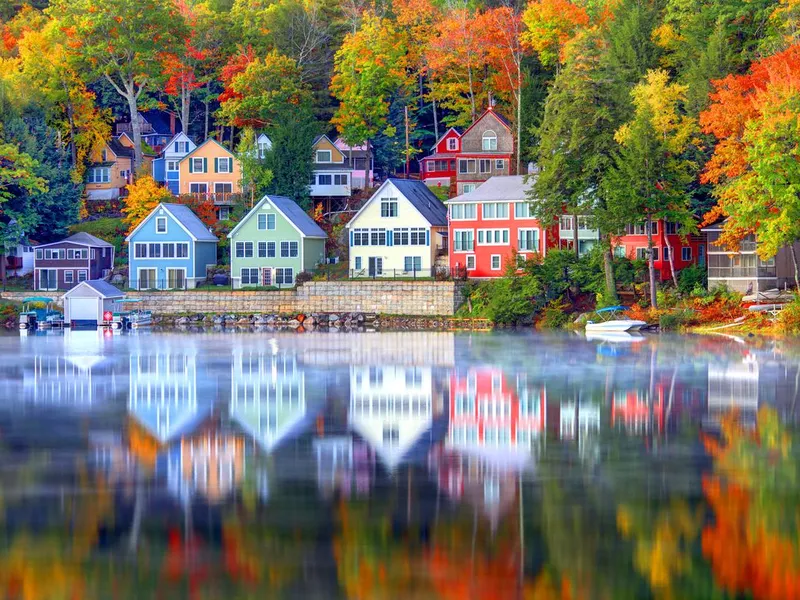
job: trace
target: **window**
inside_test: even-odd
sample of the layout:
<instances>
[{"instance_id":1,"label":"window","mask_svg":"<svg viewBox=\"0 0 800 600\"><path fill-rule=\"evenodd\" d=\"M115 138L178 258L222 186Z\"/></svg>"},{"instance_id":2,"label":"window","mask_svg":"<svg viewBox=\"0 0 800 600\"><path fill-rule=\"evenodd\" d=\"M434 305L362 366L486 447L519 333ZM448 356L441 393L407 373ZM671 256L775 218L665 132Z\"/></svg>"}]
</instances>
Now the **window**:
<instances>
[{"instance_id":1,"label":"window","mask_svg":"<svg viewBox=\"0 0 800 600\"><path fill-rule=\"evenodd\" d=\"M162 254L163 258L175 258L175 243L163 243L162 246Z\"/></svg>"},{"instance_id":2,"label":"window","mask_svg":"<svg viewBox=\"0 0 800 600\"><path fill-rule=\"evenodd\" d=\"M474 249L474 232L471 230L454 230L454 251L458 252L471 251Z\"/></svg>"},{"instance_id":3,"label":"window","mask_svg":"<svg viewBox=\"0 0 800 600\"><path fill-rule=\"evenodd\" d=\"M538 252L539 246L538 242L539 232L537 229L518 229L518 249L521 251L533 251Z\"/></svg>"},{"instance_id":4,"label":"window","mask_svg":"<svg viewBox=\"0 0 800 600\"><path fill-rule=\"evenodd\" d=\"M668 234L676 234L677 232L677 223L673 222L665 222L665 233Z\"/></svg>"},{"instance_id":5,"label":"window","mask_svg":"<svg viewBox=\"0 0 800 600\"><path fill-rule=\"evenodd\" d=\"M147 244L143 243L134 243L134 252L135 258L147 258Z\"/></svg>"},{"instance_id":6,"label":"window","mask_svg":"<svg viewBox=\"0 0 800 600\"><path fill-rule=\"evenodd\" d=\"M264 159L269 149L269 146L267 142L259 142L258 145L258 155L260 159Z\"/></svg>"},{"instance_id":7,"label":"window","mask_svg":"<svg viewBox=\"0 0 800 600\"><path fill-rule=\"evenodd\" d=\"M423 228L410 228L410 245L426 245L426 230Z\"/></svg>"},{"instance_id":8,"label":"window","mask_svg":"<svg viewBox=\"0 0 800 600\"><path fill-rule=\"evenodd\" d=\"M218 218L220 221L229 220L231 213L231 208L228 206L220 206L218 209Z\"/></svg>"},{"instance_id":9,"label":"window","mask_svg":"<svg viewBox=\"0 0 800 600\"><path fill-rule=\"evenodd\" d=\"M346 186L348 185L348 174L335 174L334 177L334 183L335 185Z\"/></svg>"},{"instance_id":10,"label":"window","mask_svg":"<svg viewBox=\"0 0 800 600\"><path fill-rule=\"evenodd\" d=\"M149 243L149 258L161 258L161 245L158 243Z\"/></svg>"},{"instance_id":11,"label":"window","mask_svg":"<svg viewBox=\"0 0 800 600\"><path fill-rule=\"evenodd\" d=\"M404 259L404 271L408 272L417 271L421 271L421 257L417 256L417 257L406 256Z\"/></svg>"},{"instance_id":12,"label":"window","mask_svg":"<svg viewBox=\"0 0 800 600\"><path fill-rule=\"evenodd\" d=\"M276 284L281 285L281 284L290 285L293 283L293 268L276 268L275 271L275 280Z\"/></svg>"},{"instance_id":13,"label":"window","mask_svg":"<svg viewBox=\"0 0 800 600\"><path fill-rule=\"evenodd\" d=\"M491 130L489 130L483 133L482 140L482 150L486 151L490 151L497 150L497 136L495 132Z\"/></svg>"},{"instance_id":14,"label":"window","mask_svg":"<svg viewBox=\"0 0 800 600\"><path fill-rule=\"evenodd\" d=\"M235 246L236 256L238 258L253 258L253 242L236 242Z\"/></svg>"},{"instance_id":15,"label":"window","mask_svg":"<svg viewBox=\"0 0 800 600\"><path fill-rule=\"evenodd\" d=\"M217 194L232 194L232 183L214 183L214 192Z\"/></svg>"},{"instance_id":16,"label":"window","mask_svg":"<svg viewBox=\"0 0 800 600\"><path fill-rule=\"evenodd\" d=\"M501 256L499 255L491 255L491 269L494 270L500 270L501 268Z\"/></svg>"},{"instance_id":17,"label":"window","mask_svg":"<svg viewBox=\"0 0 800 600\"><path fill-rule=\"evenodd\" d=\"M560 216L560 229L563 231L572 231L573 227L573 220L572 216Z\"/></svg>"},{"instance_id":18,"label":"window","mask_svg":"<svg viewBox=\"0 0 800 600\"><path fill-rule=\"evenodd\" d=\"M369 238L370 240L370 245L377 246L386 246L386 229L371 229Z\"/></svg>"},{"instance_id":19,"label":"window","mask_svg":"<svg viewBox=\"0 0 800 600\"><path fill-rule=\"evenodd\" d=\"M382 440L384 445L389 446L397 446L399 443L399 427L395 426L384 426L382 434Z\"/></svg>"},{"instance_id":20,"label":"window","mask_svg":"<svg viewBox=\"0 0 800 600\"><path fill-rule=\"evenodd\" d=\"M241 282L242 285L258 285L259 281L259 270L256 268L242 268L240 272Z\"/></svg>"},{"instance_id":21,"label":"window","mask_svg":"<svg viewBox=\"0 0 800 600\"><path fill-rule=\"evenodd\" d=\"M257 216L257 230L267 230L267 213L258 213Z\"/></svg>"},{"instance_id":22,"label":"window","mask_svg":"<svg viewBox=\"0 0 800 600\"><path fill-rule=\"evenodd\" d=\"M690 247L682 247L681 252L681 257L684 262L690 262L692 259L692 248Z\"/></svg>"},{"instance_id":23,"label":"window","mask_svg":"<svg viewBox=\"0 0 800 600\"><path fill-rule=\"evenodd\" d=\"M670 260L669 255L669 248L665 247L664 247L662 252L663 258L664 261L668 261ZM654 255L654 260L657 260L657 255Z\"/></svg>"},{"instance_id":24,"label":"window","mask_svg":"<svg viewBox=\"0 0 800 600\"><path fill-rule=\"evenodd\" d=\"M450 151L455 151L457 150L457 146L458 140L455 138L449 138L447 141L447 150Z\"/></svg>"},{"instance_id":25,"label":"window","mask_svg":"<svg viewBox=\"0 0 800 600\"><path fill-rule=\"evenodd\" d=\"M261 258L266 258L267 256L267 242L258 242L258 257Z\"/></svg>"},{"instance_id":26,"label":"window","mask_svg":"<svg viewBox=\"0 0 800 600\"><path fill-rule=\"evenodd\" d=\"M217 173L229 173L232 171L231 166L231 159L227 158L216 158Z\"/></svg>"},{"instance_id":27,"label":"window","mask_svg":"<svg viewBox=\"0 0 800 600\"><path fill-rule=\"evenodd\" d=\"M508 219L508 203L482 203L482 214L484 219Z\"/></svg>"},{"instance_id":28,"label":"window","mask_svg":"<svg viewBox=\"0 0 800 600\"><path fill-rule=\"evenodd\" d=\"M186 285L186 276L185 269L168 268L166 269L167 281L167 289L185 289Z\"/></svg>"},{"instance_id":29,"label":"window","mask_svg":"<svg viewBox=\"0 0 800 600\"><path fill-rule=\"evenodd\" d=\"M404 228L402 229L395 229L393 232L393 245L398 246L405 246L409 245L409 228Z\"/></svg>"},{"instance_id":30,"label":"window","mask_svg":"<svg viewBox=\"0 0 800 600\"><path fill-rule=\"evenodd\" d=\"M75 258L75 250L73 249L67 249L66 254L68 260L71 260Z\"/></svg>"},{"instance_id":31,"label":"window","mask_svg":"<svg viewBox=\"0 0 800 600\"><path fill-rule=\"evenodd\" d=\"M189 253L189 242L180 242L176 244L176 256L179 258L187 258Z\"/></svg>"},{"instance_id":32,"label":"window","mask_svg":"<svg viewBox=\"0 0 800 600\"><path fill-rule=\"evenodd\" d=\"M476 259L475 255L468 255L466 258L466 269L469 270L473 270L475 269Z\"/></svg>"},{"instance_id":33,"label":"window","mask_svg":"<svg viewBox=\"0 0 800 600\"><path fill-rule=\"evenodd\" d=\"M355 257L354 266L356 271L357 270L361 270L362 268L362 257L358 256L360 257Z\"/></svg>"},{"instance_id":34,"label":"window","mask_svg":"<svg viewBox=\"0 0 800 600\"><path fill-rule=\"evenodd\" d=\"M78 270L77 274L78 280L78 282L82 282L87 280L88 278L88 271L86 270Z\"/></svg>"},{"instance_id":35,"label":"window","mask_svg":"<svg viewBox=\"0 0 800 600\"><path fill-rule=\"evenodd\" d=\"M369 245L369 229L358 228L353 230L352 235L352 246L365 246Z\"/></svg>"},{"instance_id":36,"label":"window","mask_svg":"<svg viewBox=\"0 0 800 600\"><path fill-rule=\"evenodd\" d=\"M397 217L398 213L398 204L397 199L389 198L391 199L381 200L381 217Z\"/></svg>"},{"instance_id":37,"label":"window","mask_svg":"<svg viewBox=\"0 0 800 600\"><path fill-rule=\"evenodd\" d=\"M270 258L274 258L276 255L276 243L274 242L267 242L267 257Z\"/></svg>"},{"instance_id":38,"label":"window","mask_svg":"<svg viewBox=\"0 0 800 600\"><path fill-rule=\"evenodd\" d=\"M475 190L477 186L478 185L473 183L471 184L463 184L462 191L463 194L469 193Z\"/></svg>"},{"instance_id":39,"label":"window","mask_svg":"<svg viewBox=\"0 0 800 600\"><path fill-rule=\"evenodd\" d=\"M43 253L42 249L36 249L35 258L38 260L42 260L43 258Z\"/></svg>"},{"instance_id":40,"label":"window","mask_svg":"<svg viewBox=\"0 0 800 600\"><path fill-rule=\"evenodd\" d=\"M659 259L659 250L657 247L653 247L652 250L653 261L658 261ZM669 260L667 256L665 256L665 260Z\"/></svg>"},{"instance_id":41,"label":"window","mask_svg":"<svg viewBox=\"0 0 800 600\"><path fill-rule=\"evenodd\" d=\"M532 203L526 202L518 202L514 204L515 210L514 218L533 218L533 207Z\"/></svg>"},{"instance_id":42,"label":"window","mask_svg":"<svg viewBox=\"0 0 800 600\"><path fill-rule=\"evenodd\" d=\"M167 217L156 217L156 233L163 234L167 233Z\"/></svg>"},{"instance_id":43,"label":"window","mask_svg":"<svg viewBox=\"0 0 800 600\"><path fill-rule=\"evenodd\" d=\"M331 150L316 150L316 163L330 163L332 160L332 154Z\"/></svg>"},{"instance_id":44,"label":"window","mask_svg":"<svg viewBox=\"0 0 800 600\"><path fill-rule=\"evenodd\" d=\"M318 178L318 185L331 185L332 183L332 176L329 174L319 174L317 180Z\"/></svg>"},{"instance_id":45,"label":"window","mask_svg":"<svg viewBox=\"0 0 800 600\"><path fill-rule=\"evenodd\" d=\"M288 242L286 241L282 241L280 246L281 250L281 258L292 257L297 257L299 253L299 243L295 241Z\"/></svg>"},{"instance_id":46,"label":"window","mask_svg":"<svg viewBox=\"0 0 800 600\"><path fill-rule=\"evenodd\" d=\"M190 183L190 193L195 194L206 194L208 189L207 183Z\"/></svg>"},{"instance_id":47,"label":"window","mask_svg":"<svg viewBox=\"0 0 800 600\"><path fill-rule=\"evenodd\" d=\"M166 162L166 170L171 172L178 171L179 169L178 165L178 161L174 160L170 160Z\"/></svg>"},{"instance_id":48,"label":"window","mask_svg":"<svg viewBox=\"0 0 800 600\"><path fill-rule=\"evenodd\" d=\"M478 232L478 245L497 245L508 244L509 240L509 229L480 229Z\"/></svg>"},{"instance_id":49,"label":"window","mask_svg":"<svg viewBox=\"0 0 800 600\"><path fill-rule=\"evenodd\" d=\"M177 153L188 153L189 149L189 142L183 141L185 142L175 142L174 147L174 151Z\"/></svg>"},{"instance_id":50,"label":"window","mask_svg":"<svg viewBox=\"0 0 800 600\"><path fill-rule=\"evenodd\" d=\"M624 246L616 246L614 249L614 256L618 258L625 258L626 256L626 250Z\"/></svg>"},{"instance_id":51,"label":"window","mask_svg":"<svg viewBox=\"0 0 800 600\"><path fill-rule=\"evenodd\" d=\"M64 273L64 282L68 284L72 284L74 280L74 272L71 270L65 270Z\"/></svg>"},{"instance_id":52,"label":"window","mask_svg":"<svg viewBox=\"0 0 800 600\"><path fill-rule=\"evenodd\" d=\"M106 183L110 182L110 169L106 167L98 167L89 169L88 178L88 183Z\"/></svg>"},{"instance_id":53,"label":"window","mask_svg":"<svg viewBox=\"0 0 800 600\"><path fill-rule=\"evenodd\" d=\"M496 159L495 162L495 169L500 171L505 170L505 162L507 162L503 159Z\"/></svg>"},{"instance_id":54,"label":"window","mask_svg":"<svg viewBox=\"0 0 800 600\"><path fill-rule=\"evenodd\" d=\"M205 172L204 165L204 158L192 158L191 167L192 165L192 171L201 173Z\"/></svg>"},{"instance_id":55,"label":"window","mask_svg":"<svg viewBox=\"0 0 800 600\"><path fill-rule=\"evenodd\" d=\"M647 260L648 253L648 249L646 248L636 248L636 256L637 260Z\"/></svg>"},{"instance_id":56,"label":"window","mask_svg":"<svg viewBox=\"0 0 800 600\"><path fill-rule=\"evenodd\" d=\"M467 203L465 204L455 204L450 207L451 216L451 220L462 220L475 219L477 215L477 203Z\"/></svg>"},{"instance_id":57,"label":"window","mask_svg":"<svg viewBox=\"0 0 800 600\"><path fill-rule=\"evenodd\" d=\"M459 159L459 173L463 174L476 173L476 159Z\"/></svg>"},{"instance_id":58,"label":"window","mask_svg":"<svg viewBox=\"0 0 800 600\"><path fill-rule=\"evenodd\" d=\"M491 159L481 159L477 162L479 162L479 172L482 174L491 173Z\"/></svg>"}]
</instances>

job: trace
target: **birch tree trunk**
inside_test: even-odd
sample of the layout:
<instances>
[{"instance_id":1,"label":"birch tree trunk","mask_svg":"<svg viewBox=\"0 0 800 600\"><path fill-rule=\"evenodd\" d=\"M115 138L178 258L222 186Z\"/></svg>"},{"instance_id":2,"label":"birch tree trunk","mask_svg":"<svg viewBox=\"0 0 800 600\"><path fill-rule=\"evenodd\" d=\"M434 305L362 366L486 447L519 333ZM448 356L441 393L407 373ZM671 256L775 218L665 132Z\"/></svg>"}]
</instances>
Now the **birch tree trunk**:
<instances>
[{"instance_id":1,"label":"birch tree trunk","mask_svg":"<svg viewBox=\"0 0 800 600\"><path fill-rule=\"evenodd\" d=\"M678 288L678 282L674 265L674 260L673 249L670 243L666 230L666 221L663 222L665 228L664 235L664 239L665 245L668 250L668 259L670 268L671 276L673 283L676 289Z\"/></svg>"},{"instance_id":2,"label":"birch tree trunk","mask_svg":"<svg viewBox=\"0 0 800 600\"><path fill-rule=\"evenodd\" d=\"M604 248L603 255L604 270L606 291L606 300L615 304L618 300L614 270L612 251L612 236L608 235L608 247Z\"/></svg>"},{"instance_id":3,"label":"birch tree trunk","mask_svg":"<svg viewBox=\"0 0 800 600\"><path fill-rule=\"evenodd\" d=\"M649 213L647 213L646 228L648 244L648 267L649 275L650 295L651 307L655 309L657 308L656 280L654 263L652 250L654 246L653 242L652 227L652 223Z\"/></svg>"},{"instance_id":4,"label":"birch tree trunk","mask_svg":"<svg viewBox=\"0 0 800 600\"><path fill-rule=\"evenodd\" d=\"M800 270L798 267L798 262L794 242L790 246L790 250L793 262L795 283L796 288L800 291ZM757 264L756 268L758 270L758 258L756 258ZM758 275L757 270L756 270L756 274Z\"/></svg>"}]
</instances>

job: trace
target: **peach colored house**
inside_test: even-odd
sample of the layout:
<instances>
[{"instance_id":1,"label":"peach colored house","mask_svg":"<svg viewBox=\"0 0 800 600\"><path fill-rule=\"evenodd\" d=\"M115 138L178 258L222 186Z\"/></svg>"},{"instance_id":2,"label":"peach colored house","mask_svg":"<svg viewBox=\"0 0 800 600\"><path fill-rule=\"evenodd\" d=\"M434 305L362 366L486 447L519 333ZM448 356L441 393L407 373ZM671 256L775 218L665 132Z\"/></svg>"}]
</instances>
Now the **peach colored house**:
<instances>
[{"instance_id":1,"label":"peach colored house","mask_svg":"<svg viewBox=\"0 0 800 600\"><path fill-rule=\"evenodd\" d=\"M226 200L232 194L241 194L241 164L234 154L213 139L208 139L194 150L181 159L179 166L179 193L207 195L217 201Z\"/></svg>"}]
</instances>

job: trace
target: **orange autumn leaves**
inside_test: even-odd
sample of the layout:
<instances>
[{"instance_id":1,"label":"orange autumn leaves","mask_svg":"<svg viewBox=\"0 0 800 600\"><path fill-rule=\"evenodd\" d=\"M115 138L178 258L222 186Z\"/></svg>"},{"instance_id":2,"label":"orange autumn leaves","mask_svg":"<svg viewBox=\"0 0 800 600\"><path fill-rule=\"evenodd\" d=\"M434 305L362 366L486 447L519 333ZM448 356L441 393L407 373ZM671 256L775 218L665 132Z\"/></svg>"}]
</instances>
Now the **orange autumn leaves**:
<instances>
[{"instance_id":1,"label":"orange autumn leaves","mask_svg":"<svg viewBox=\"0 0 800 600\"><path fill-rule=\"evenodd\" d=\"M704 479L703 492L714 514L713 522L705 527L702 534L702 548L719 585L731 594L750 593L757 600L789 600L800 598L800 551L797 534L799 524L797 509L787 491L791 485L796 485L797 467L791 451L792 440L781 425L773 409L760 409L758 416L756 432L749 433L741 426L735 414L724 419L722 425L722 443L707 437L704 441L707 449L714 458L714 474Z\"/></svg>"}]
</instances>

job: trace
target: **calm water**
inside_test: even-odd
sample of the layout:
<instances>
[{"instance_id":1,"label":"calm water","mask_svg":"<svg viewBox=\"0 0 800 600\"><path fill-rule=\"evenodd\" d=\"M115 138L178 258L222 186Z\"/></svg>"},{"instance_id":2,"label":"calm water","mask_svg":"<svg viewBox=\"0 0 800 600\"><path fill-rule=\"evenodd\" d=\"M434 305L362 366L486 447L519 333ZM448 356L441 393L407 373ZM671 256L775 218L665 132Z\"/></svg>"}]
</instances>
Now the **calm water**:
<instances>
[{"instance_id":1,"label":"calm water","mask_svg":"<svg viewBox=\"0 0 800 600\"><path fill-rule=\"evenodd\" d=\"M144 332L127 335L78 332L68 334L0 337L0 598L354 598L794 598L800 589L796 404L800 387L800 344L744 341L728 337L649 337L592 341L576 335L409 333L323 334L224 333L194 334Z\"/></svg>"}]
</instances>

